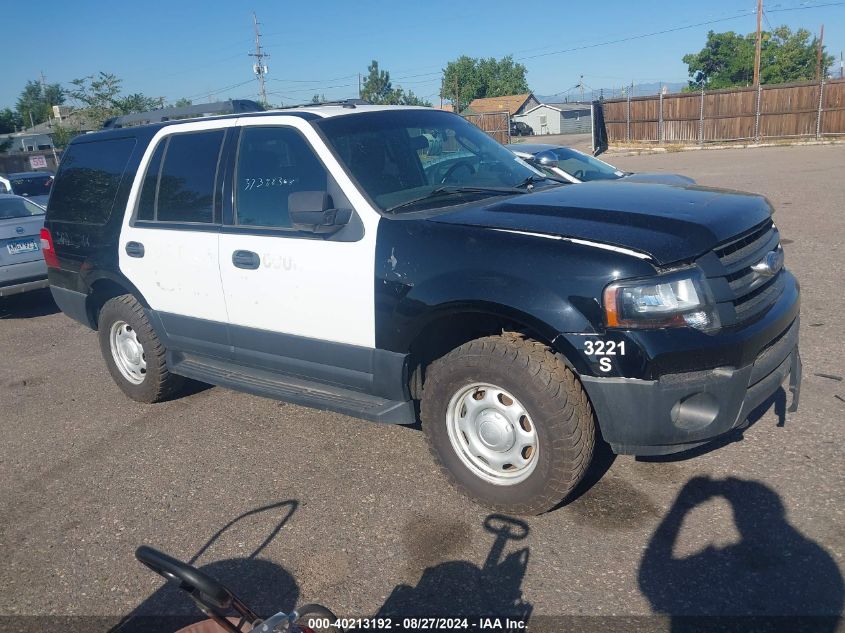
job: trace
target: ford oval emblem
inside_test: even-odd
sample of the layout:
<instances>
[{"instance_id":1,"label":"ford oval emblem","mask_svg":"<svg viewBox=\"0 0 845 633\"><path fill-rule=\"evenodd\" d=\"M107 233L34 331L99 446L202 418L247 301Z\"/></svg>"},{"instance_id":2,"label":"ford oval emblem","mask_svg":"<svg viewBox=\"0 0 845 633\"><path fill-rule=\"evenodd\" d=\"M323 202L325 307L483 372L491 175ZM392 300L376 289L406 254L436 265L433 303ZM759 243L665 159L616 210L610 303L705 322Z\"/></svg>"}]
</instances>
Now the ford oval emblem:
<instances>
[{"instance_id":1,"label":"ford oval emblem","mask_svg":"<svg viewBox=\"0 0 845 633\"><path fill-rule=\"evenodd\" d=\"M782 248L777 249L769 252L757 263L750 267L753 271L762 276L774 276L782 269L784 262L784 254Z\"/></svg>"},{"instance_id":2,"label":"ford oval emblem","mask_svg":"<svg viewBox=\"0 0 845 633\"><path fill-rule=\"evenodd\" d=\"M23 227L19 226L18 225L15 230L17 234L22 235L20 234L24 234L25 230Z\"/></svg>"}]
</instances>

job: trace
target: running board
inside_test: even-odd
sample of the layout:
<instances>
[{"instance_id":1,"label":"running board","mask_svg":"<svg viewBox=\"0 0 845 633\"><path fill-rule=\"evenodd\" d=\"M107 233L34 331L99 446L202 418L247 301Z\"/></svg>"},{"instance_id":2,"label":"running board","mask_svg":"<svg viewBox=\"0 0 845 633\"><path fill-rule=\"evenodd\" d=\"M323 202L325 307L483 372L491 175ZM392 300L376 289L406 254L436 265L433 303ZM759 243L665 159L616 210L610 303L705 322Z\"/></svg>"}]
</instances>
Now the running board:
<instances>
[{"instance_id":1,"label":"running board","mask_svg":"<svg viewBox=\"0 0 845 633\"><path fill-rule=\"evenodd\" d=\"M322 410L332 411L381 423L400 424L415 424L417 420L413 402L390 400L337 386L259 369L234 364L226 361L204 357L187 356L181 353L167 352L167 365L172 373L203 382L230 388L235 390Z\"/></svg>"}]
</instances>

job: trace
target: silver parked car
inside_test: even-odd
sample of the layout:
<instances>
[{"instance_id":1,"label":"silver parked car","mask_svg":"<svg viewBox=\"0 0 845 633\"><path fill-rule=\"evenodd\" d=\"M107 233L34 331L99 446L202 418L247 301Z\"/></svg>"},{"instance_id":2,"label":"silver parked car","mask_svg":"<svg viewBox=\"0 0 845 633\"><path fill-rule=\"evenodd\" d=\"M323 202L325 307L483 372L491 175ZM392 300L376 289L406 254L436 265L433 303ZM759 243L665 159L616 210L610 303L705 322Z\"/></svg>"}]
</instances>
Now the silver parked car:
<instances>
[{"instance_id":1,"label":"silver parked car","mask_svg":"<svg viewBox=\"0 0 845 633\"><path fill-rule=\"evenodd\" d=\"M40 244L40 233L44 220L45 209L24 197L8 194L0 194L0 297L16 294L48 286L46 265L42 255Z\"/></svg>"},{"instance_id":2,"label":"silver parked car","mask_svg":"<svg viewBox=\"0 0 845 633\"><path fill-rule=\"evenodd\" d=\"M506 145L511 151L548 175L574 183L578 183L599 180L625 180L629 182L642 182L685 186L696 183L693 179L679 174L659 173L633 173L623 171L599 159L574 149L563 146L547 144L519 144Z\"/></svg>"}]
</instances>

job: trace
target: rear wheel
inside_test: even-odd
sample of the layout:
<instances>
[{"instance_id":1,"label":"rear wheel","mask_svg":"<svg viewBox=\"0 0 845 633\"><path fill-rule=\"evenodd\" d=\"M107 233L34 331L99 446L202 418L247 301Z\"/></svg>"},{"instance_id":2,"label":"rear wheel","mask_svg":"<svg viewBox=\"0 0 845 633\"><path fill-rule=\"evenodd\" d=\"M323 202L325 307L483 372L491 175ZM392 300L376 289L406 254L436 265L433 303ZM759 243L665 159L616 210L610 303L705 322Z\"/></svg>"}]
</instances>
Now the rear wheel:
<instances>
[{"instance_id":1,"label":"rear wheel","mask_svg":"<svg viewBox=\"0 0 845 633\"><path fill-rule=\"evenodd\" d=\"M101 353L114 380L127 396L139 402L152 403L161 401L173 396L183 387L184 379L169 372L165 360L165 349L154 332L140 303L131 295L127 294L111 299L105 303L99 314L98 331Z\"/></svg>"},{"instance_id":2,"label":"rear wheel","mask_svg":"<svg viewBox=\"0 0 845 633\"><path fill-rule=\"evenodd\" d=\"M561 359L544 344L517 334L508 333L474 340L457 348L431 365L428 370L422 397L421 416L430 449L449 480L474 500L503 512L519 514L538 514L552 508L568 495L583 477L592 458L595 442L595 421L590 403L577 378Z\"/></svg>"}]
</instances>

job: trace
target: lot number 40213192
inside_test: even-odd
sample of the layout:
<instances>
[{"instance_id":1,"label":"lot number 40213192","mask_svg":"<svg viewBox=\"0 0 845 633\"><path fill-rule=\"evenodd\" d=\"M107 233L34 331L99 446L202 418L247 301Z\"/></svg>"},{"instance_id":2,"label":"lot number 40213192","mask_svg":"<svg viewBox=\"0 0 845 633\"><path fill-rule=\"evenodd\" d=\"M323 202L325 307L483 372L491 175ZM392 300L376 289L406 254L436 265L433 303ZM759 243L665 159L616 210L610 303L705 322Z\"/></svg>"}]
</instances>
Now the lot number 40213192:
<instances>
[{"instance_id":1,"label":"lot number 40213192","mask_svg":"<svg viewBox=\"0 0 845 633\"><path fill-rule=\"evenodd\" d=\"M585 353L589 356L594 356L599 357L599 369L603 372L609 372L612 368L612 357L617 355L621 356L625 356L625 342L621 341L585 340Z\"/></svg>"}]
</instances>

